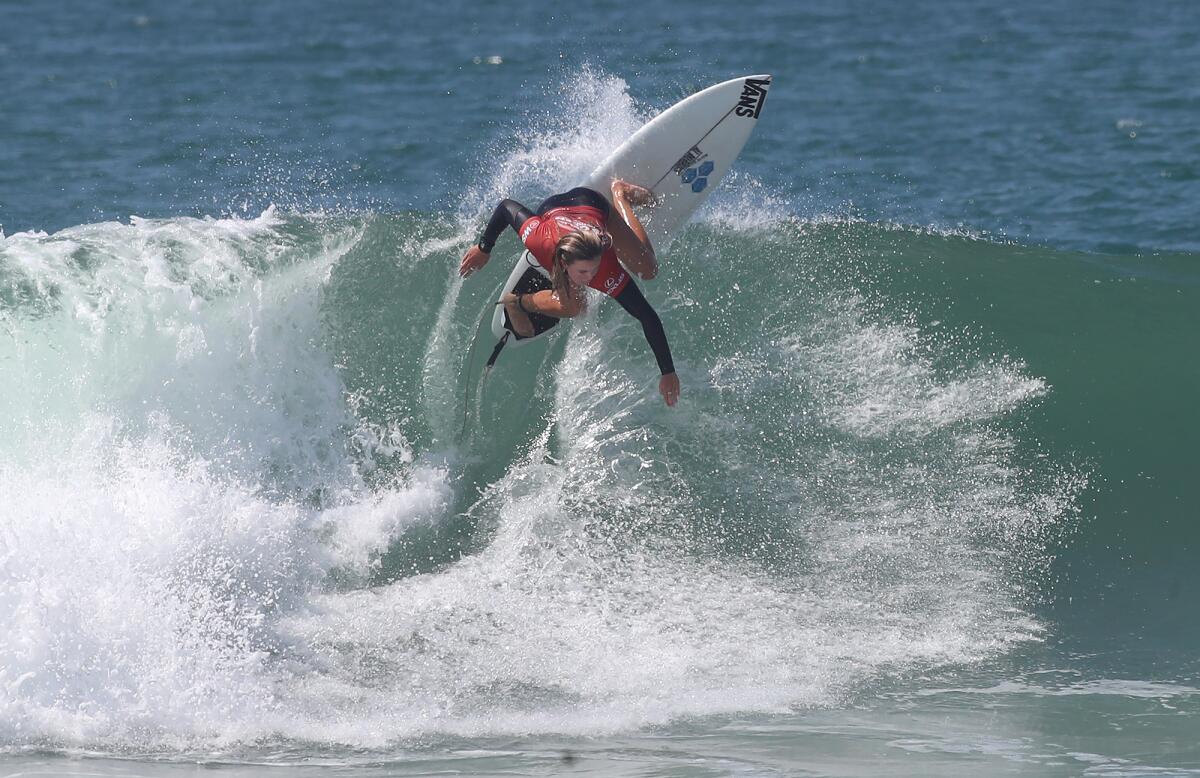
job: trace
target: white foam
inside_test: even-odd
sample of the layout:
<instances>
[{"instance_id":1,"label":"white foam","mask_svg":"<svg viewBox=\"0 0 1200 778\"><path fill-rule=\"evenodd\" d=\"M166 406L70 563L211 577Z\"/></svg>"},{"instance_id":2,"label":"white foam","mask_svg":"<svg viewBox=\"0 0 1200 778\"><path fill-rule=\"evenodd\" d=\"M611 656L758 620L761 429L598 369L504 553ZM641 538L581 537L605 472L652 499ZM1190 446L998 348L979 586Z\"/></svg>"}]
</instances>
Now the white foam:
<instances>
[{"instance_id":1,"label":"white foam","mask_svg":"<svg viewBox=\"0 0 1200 778\"><path fill-rule=\"evenodd\" d=\"M448 471L443 467L427 465L414 469L402 488L384 491L373 495L359 495L351 503L321 511L319 526L324 527L327 547L339 566L362 571L371 569L393 541L414 524L427 523L443 515L448 507L450 498Z\"/></svg>"},{"instance_id":2,"label":"white foam","mask_svg":"<svg viewBox=\"0 0 1200 778\"><path fill-rule=\"evenodd\" d=\"M7 496L0 575L0 657L0 688L11 685L0 701L5 741L31 735L87 741L110 736L127 737L143 730L169 734L204 731L223 718L240 724L262 715L272 706L270 683L260 670L272 645L268 624L271 613L291 600L314 572L316 548L302 541L305 517L295 506L270 504L247 487L215 474L201 461L183 461L159 435L132 442L122 441L112 420L94 416L63 452L50 445L50 455L24 468L6 461L0 473Z\"/></svg>"},{"instance_id":3,"label":"white foam","mask_svg":"<svg viewBox=\"0 0 1200 778\"><path fill-rule=\"evenodd\" d=\"M898 433L922 435L944 427L967 422L978 422L1001 415L1047 392L1043 381L1022 374L1020 363L984 363L953 376L940 376L934 366L925 341L915 327L898 323L869 324L862 320L858 303L852 303L841 315L826 322L827 331L815 339L811 333L788 339L781 345L786 353L793 355L817 390L829 400L824 405L828 420L850 433L881 437Z\"/></svg>"},{"instance_id":4,"label":"white foam","mask_svg":"<svg viewBox=\"0 0 1200 778\"><path fill-rule=\"evenodd\" d=\"M968 694L991 695L1008 694L1056 697L1073 696L1108 696L1163 700L1200 695L1200 689L1185 685L1126 679L1097 679L1058 686L1031 684L1015 681L1005 681L990 687L931 689L919 691L917 695L926 696L949 694Z\"/></svg>"},{"instance_id":5,"label":"white foam","mask_svg":"<svg viewBox=\"0 0 1200 778\"><path fill-rule=\"evenodd\" d=\"M40 297L16 308L7 322L17 336L9 343L4 448L0 452L0 492L7 495L0 530L0 741L106 744L122 748L189 748L191 744L242 741L286 729L290 711L278 692L290 648L274 628L279 616L302 607L335 567L347 578L365 578L393 540L415 523L436 520L449 500L446 466L416 461L402 433L360 421L330 358L321 351L320 294L330 269L361 236L361 222L336 226L317 242L292 245L283 218L270 211L253 220L143 220L78 227L54 235L24 234L5 239L3 258ZM394 457L402 464L384 486L368 491L358 474L375 457Z\"/></svg>"}]
</instances>

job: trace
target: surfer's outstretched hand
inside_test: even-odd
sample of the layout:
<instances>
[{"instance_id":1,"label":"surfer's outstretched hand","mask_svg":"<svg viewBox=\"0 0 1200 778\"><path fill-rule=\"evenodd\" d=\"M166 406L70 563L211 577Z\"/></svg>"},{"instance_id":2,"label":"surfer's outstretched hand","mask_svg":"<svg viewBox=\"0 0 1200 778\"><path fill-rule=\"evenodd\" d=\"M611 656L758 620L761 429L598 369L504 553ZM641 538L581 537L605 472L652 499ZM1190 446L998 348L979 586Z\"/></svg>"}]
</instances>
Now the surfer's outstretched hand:
<instances>
[{"instance_id":1,"label":"surfer's outstretched hand","mask_svg":"<svg viewBox=\"0 0 1200 778\"><path fill-rule=\"evenodd\" d=\"M659 386L659 390L664 400L669 407L675 406L680 393L680 382L676 373L672 372L661 376Z\"/></svg>"},{"instance_id":2,"label":"surfer's outstretched hand","mask_svg":"<svg viewBox=\"0 0 1200 778\"><path fill-rule=\"evenodd\" d=\"M490 254L481 250L477 245L473 245L466 253L463 258L459 270L460 276L465 277L486 265L490 258Z\"/></svg>"},{"instance_id":3,"label":"surfer's outstretched hand","mask_svg":"<svg viewBox=\"0 0 1200 778\"><path fill-rule=\"evenodd\" d=\"M611 190L615 197L624 197L632 206L653 205L657 199L655 195L650 189L618 179L613 181Z\"/></svg>"}]
</instances>

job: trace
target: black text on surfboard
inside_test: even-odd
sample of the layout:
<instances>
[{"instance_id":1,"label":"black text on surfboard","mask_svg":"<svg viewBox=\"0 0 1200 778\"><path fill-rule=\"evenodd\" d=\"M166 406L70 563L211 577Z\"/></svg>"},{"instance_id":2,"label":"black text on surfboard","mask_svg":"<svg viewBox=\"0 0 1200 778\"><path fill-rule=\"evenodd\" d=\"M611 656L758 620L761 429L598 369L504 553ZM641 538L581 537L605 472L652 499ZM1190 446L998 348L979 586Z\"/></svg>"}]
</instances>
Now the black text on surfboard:
<instances>
[{"instance_id":1,"label":"black text on surfboard","mask_svg":"<svg viewBox=\"0 0 1200 778\"><path fill-rule=\"evenodd\" d=\"M692 146L672 167L672 172L680 176L685 169L693 165L708 155L697 146Z\"/></svg>"},{"instance_id":2,"label":"black text on surfboard","mask_svg":"<svg viewBox=\"0 0 1200 778\"><path fill-rule=\"evenodd\" d=\"M764 103L767 92L766 88L771 82L767 79L747 79L744 82L741 95L734 112L739 116L757 119Z\"/></svg>"}]
</instances>

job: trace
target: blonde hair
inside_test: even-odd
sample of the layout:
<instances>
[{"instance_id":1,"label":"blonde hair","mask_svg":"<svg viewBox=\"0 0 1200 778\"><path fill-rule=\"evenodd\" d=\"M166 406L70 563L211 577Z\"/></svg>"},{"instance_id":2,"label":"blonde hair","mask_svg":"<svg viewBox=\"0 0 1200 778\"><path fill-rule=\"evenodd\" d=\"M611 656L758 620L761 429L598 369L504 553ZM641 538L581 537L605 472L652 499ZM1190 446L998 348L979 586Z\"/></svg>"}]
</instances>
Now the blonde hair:
<instances>
[{"instance_id":1,"label":"blonde hair","mask_svg":"<svg viewBox=\"0 0 1200 778\"><path fill-rule=\"evenodd\" d=\"M551 278L553 287L559 299L565 303L572 298L571 285L567 271L567 266L577 261L599 259L603 254L605 247L599 233L591 230L573 230L563 235L559 240L554 251Z\"/></svg>"}]
</instances>

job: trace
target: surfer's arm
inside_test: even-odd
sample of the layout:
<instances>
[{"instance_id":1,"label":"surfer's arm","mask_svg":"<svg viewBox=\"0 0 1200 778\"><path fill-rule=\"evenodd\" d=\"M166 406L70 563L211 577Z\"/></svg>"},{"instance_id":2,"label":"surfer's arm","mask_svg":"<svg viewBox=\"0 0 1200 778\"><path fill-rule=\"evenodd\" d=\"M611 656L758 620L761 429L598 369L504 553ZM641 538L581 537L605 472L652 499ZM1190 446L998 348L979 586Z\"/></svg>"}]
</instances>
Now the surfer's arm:
<instances>
[{"instance_id":1,"label":"surfer's arm","mask_svg":"<svg viewBox=\"0 0 1200 778\"><path fill-rule=\"evenodd\" d=\"M619 260L632 273L644 280L651 280L657 275L658 265L655 252L644 228L632 206L651 204L654 200L653 193L642 187L629 184L619 179L611 183L612 201L620 219L609 219L608 227Z\"/></svg>"},{"instance_id":2,"label":"surfer's arm","mask_svg":"<svg viewBox=\"0 0 1200 778\"><path fill-rule=\"evenodd\" d=\"M673 406L679 394L679 381L675 371L669 345L660 318L631 279L615 298L618 303L641 323L645 337L650 345L662 374L659 387L660 391L668 405Z\"/></svg>"},{"instance_id":3,"label":"surfer's arm","mask_svg":"<svg viewBox=\"0 0 1200 778\"><path fill-rule=\"evenodd\" d=\"M495 243L505 228L510 226L519 233L520 227L529 219L535 215L516 200L504 199L497 205L485 229L476 246L472 246L465 254L460 266L460 275L465 276L483 267L487 262Z\"/></svg>"},{"instance_id":4,"label":"surfer's arm","mask_svg":"<svg viewBox=\"0 0 1200 778\"><path fill-rule=\"evenodd\" d=\"M581 304L577 301L562 301L553 290L543 290L537 292L518 295L513 295L515 303L519 304L525 313L536 313L557 318L572 318L579 315L583 309Z\"/></svg>"},{"instance_id":5,"label":"surfer's arm","mask_svg":"<svg viewBox=\"0 0 1200 778\"><path fill-rule=\"evenodd\" d=\"M534 328L529 315L534 313L559 318L571 318L582 312L582 306L577 302L570 304L563 304L552 290L544 290L534 293L506 293L499 302L504 305L510 322L517 334L523 337L531 337L534 333Z\"/></svg>"},{"instance_id":6,"label":"surfer's arm","mask_svg":"<svg viewBox=\"0 0 1200 778\"><path fill-rule=\"evenodd\" d=\"M504 199L496 206L486 228L477 245L485 253L490 253L497 239L506 227L510 227L519 233L520 227L529 219L535 215L516 200Z\"/></svg>"}]
</instances>

